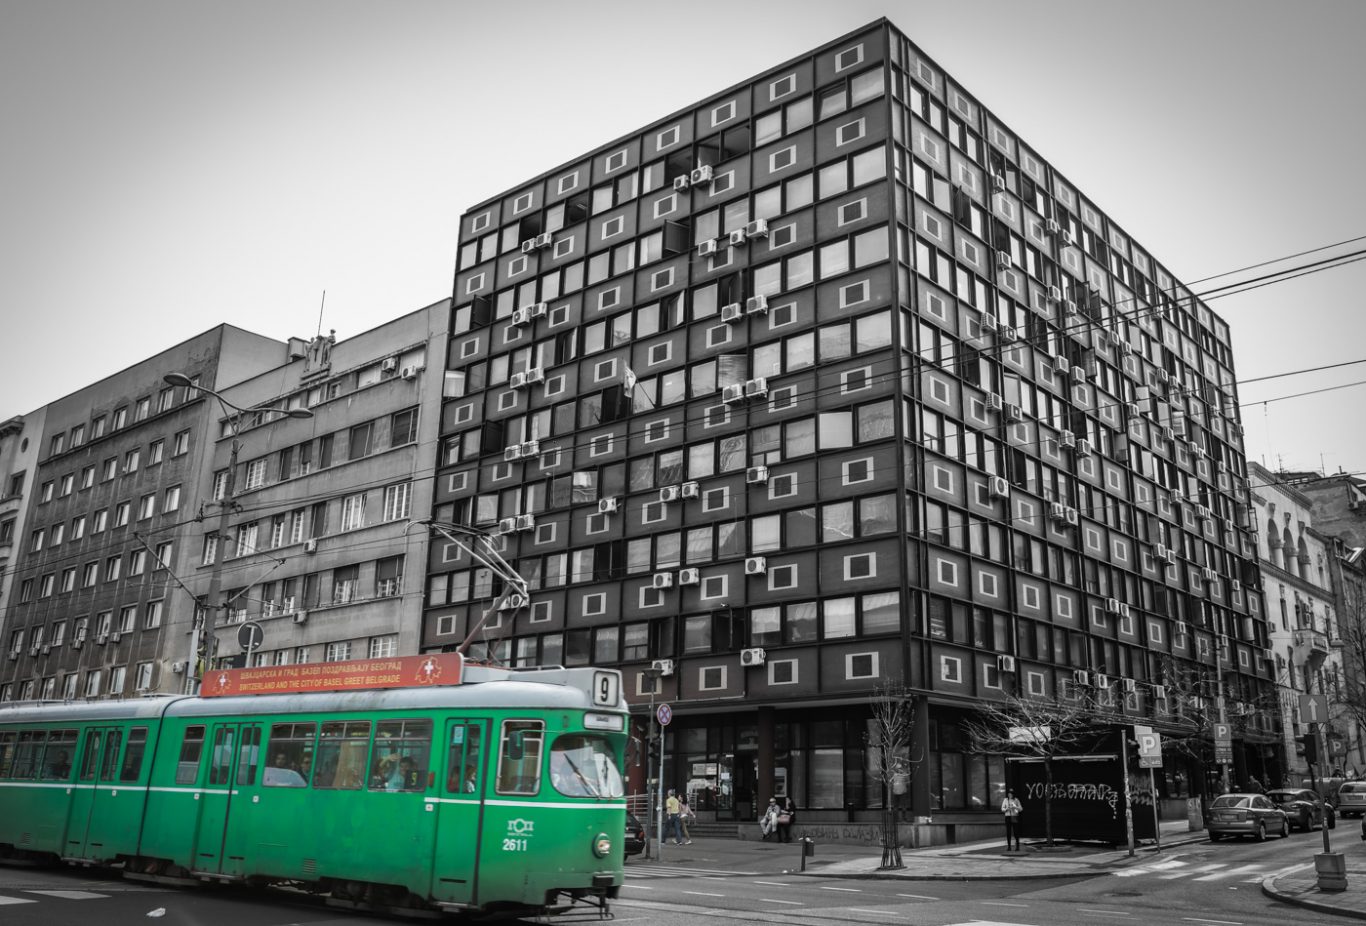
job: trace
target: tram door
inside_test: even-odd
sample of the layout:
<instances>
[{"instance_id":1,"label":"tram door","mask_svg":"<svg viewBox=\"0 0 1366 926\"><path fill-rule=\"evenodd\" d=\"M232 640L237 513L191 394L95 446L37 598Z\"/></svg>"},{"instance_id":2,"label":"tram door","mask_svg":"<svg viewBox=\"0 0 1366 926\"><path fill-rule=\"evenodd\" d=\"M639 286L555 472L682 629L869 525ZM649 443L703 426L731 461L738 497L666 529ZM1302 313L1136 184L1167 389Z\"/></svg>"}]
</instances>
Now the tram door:
<instances>
[{"instance_id":1,"label":"tram door","mask_svg":"<svg viewBox=\"0 0 1366 926\"><path fill-rule=\"evenodd\" d=\"M261 728L259 724L217 723L212 726L210 738L209 774L201 799L200 820L194 855L196 871L241 877L245 873L247 848L250 844L253 800L257 799L256 784L260 758Z\"/></svg>"},{"instance_id":2,"label":"tram door","mask_svg":"<svg viewBox=\"0 0 1366 926\"><path fill-rule=\"evenodd\" d=\"M461 718L448 721L445 739L446 754L437 828L436 850L433 855L432 896L439 902L469 904L477 903L477 877L480 861L479 857L488 756L489 720L477 718Z\"/></svg>"},{"instance_id":3,"label":"tram door","mask_svg":"<svg viewBox=\"0 0 1366 926\"><path fill-rule=\"evenodd\" d=\"M85 743L79 761L77 782L73 791L65 846L64 857L82 859L99 859L103 857L103 828L99 822L99 815L106 810L105 805L116 798L112 792L116 789L119 752L122 742L122 729L92 727L87 730Z\"/></svg>"}]
</instances>

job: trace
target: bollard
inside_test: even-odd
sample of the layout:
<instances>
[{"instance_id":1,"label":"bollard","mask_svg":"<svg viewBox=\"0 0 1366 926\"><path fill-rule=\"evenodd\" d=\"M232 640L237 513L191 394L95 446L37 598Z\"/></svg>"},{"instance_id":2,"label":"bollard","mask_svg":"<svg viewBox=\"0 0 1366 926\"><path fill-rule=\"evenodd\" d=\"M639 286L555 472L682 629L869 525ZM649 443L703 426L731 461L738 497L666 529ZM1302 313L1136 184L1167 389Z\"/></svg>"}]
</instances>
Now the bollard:
<instances>
[{"instance_id":1,"label":"bollard","mask_svg":"<svg viewBox=\"0 0 1366 926\"><path fill-rule=\"evenodd\" d=\"M800 871L806 871L806 859L814 856L814 840L808 837L800 837L801 849L801 864Z\"/></svg>"}]
</instances>

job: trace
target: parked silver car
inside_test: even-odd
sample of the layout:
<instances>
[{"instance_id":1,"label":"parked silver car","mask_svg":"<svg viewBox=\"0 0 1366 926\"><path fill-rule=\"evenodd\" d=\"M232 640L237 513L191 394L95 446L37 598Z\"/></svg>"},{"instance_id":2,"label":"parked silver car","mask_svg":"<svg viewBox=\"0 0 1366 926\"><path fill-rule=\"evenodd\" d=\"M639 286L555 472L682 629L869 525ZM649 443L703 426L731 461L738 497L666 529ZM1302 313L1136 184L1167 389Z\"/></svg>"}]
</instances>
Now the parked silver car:
<instances>
[{"instance_id":1,"label":"parked silver car","mask_svg":"<svg viewBox=\"0 0 1366 926\"><path fill-rule=\"evenodd\" d=\"M1359 816L1366 817L1366 781L1355 780L1342 783L1337 792L1336 804L1338 812L1345 817Z\"/></svg>"},{"instance_id":2,"label":"parked silver car","mask_svg":"<svg viewBox=\"0 0 1366 926\"><path fill-rule=\"evenodd\" d=\"M1270 832L1285 838L1290 834L1290 824L1285 812L1270 801L1265 795L1257 793L1232 793L1216 797L1210 805L1206 820L1210 841L1217 841L1225 836L1249 835L1263 841Z\"/></svg>"}]
</instances>

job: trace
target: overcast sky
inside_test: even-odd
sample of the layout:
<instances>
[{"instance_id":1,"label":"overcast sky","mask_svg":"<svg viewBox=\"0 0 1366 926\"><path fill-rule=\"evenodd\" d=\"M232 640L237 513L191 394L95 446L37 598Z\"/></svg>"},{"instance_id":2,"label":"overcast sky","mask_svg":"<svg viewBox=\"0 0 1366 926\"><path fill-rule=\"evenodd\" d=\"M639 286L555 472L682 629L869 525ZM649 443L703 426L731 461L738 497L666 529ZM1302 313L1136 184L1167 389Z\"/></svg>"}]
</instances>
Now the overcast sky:
<instances>
[{"instance_id":1,"label":"overcast sky","mask_svg":"<svg viewBox=\"0 0 1366 926\"><path fill-rule=\"evenodd\" d=\"M1362 91L1366 86L1366 2L976 0L877 3L860 0L693 0L689 2L384 2L0 0L0 419L31 410L223 321L276 338L313 335L325 289L324 327L345 338L450 295L458 216L464 209L612 139L884 15L1180 278L1188 283L1366 234ZM1366 472L1366 384L1290 399L1283 397L1365 380L1364 262L1210 302L1232 329L1251 458L1275 467ZM1332 364L1334 371L1249 381Z\"/></svg>"}]
</instances>

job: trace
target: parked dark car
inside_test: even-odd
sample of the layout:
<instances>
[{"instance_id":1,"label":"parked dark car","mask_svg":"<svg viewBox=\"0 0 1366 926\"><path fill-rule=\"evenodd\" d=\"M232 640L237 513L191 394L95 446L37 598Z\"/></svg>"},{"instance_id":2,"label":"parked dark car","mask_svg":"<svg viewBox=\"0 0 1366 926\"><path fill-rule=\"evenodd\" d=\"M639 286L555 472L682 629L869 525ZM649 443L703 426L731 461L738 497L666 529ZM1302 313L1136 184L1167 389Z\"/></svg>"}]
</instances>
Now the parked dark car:
<instances>
[{"instance_id":1,"label":"parked dark car","mask_svg":"<svg viewBox=\"0 0 1366 926\"><path fill-rule=\"evenodd\" d=\"M1286 813L1268 799L1265 795L1256 793L1232 793L1218 796L1210 805L1207 817L1207 828L1211 842L1216 841L1227 835L1249 835L1261 841L1269 832L1287 838L1291 829Z\"/></svg>"},{"instance_id":2,"label":"parked dark car","mask_svg":"<svg viewBox=\"0 0 1366 926\"><path fill-rule=\"evenodd\" d=\"M1357 780L1342 783L1338 790L1336 800L1336 808L1338 813L1345 817L1361 816L1366 820L1366 781Z\"/></svg>"},{"instance_id":3,"label":"parked dark car","mask_svg":"<svg viewBox=\"0 0 1366 926\"><path fill-rule=\"evenodd\" d=\"M1277 789L1266 792L1266 797L1286 813L1293 827L1308 831L1316 827L1326 826L1330 829L1335 827L1335 814L1331 804L1325 802L1317 792L1307 789Z\"/></svg>"},{"instance_id":4,"label":"parked dark car","mask_svg":"<svg viewBox=\"0 0 1366 926\"><path fill-rule=\"evenodd\" d=\"M626 817L625 835L623 844L624 848L624 856L628 857L639 854L645 849L646 839L644 828L639 819L633 814L628 811Z\"/></svg>"}]
</instances>

